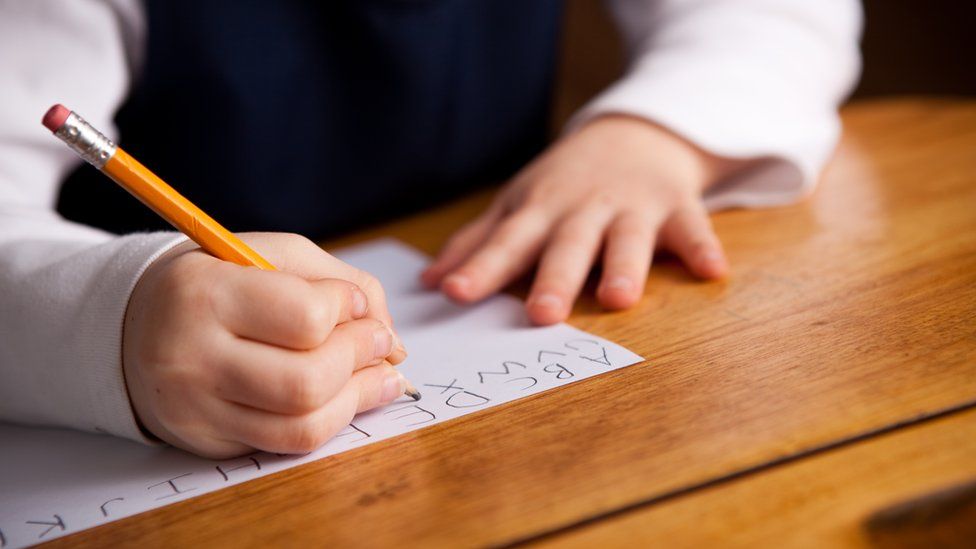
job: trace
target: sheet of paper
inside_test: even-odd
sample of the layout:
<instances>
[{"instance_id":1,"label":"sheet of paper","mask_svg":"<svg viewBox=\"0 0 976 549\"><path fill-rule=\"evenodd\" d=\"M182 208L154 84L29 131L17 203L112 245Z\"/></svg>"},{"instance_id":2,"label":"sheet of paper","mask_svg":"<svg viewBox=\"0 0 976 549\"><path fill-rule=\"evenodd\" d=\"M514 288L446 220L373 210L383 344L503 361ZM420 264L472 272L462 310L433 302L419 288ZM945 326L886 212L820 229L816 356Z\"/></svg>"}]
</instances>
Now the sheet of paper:
<instances>
[{"instance_id":1,"label":"sheet of paper","mask_svg":"<svg viewBox=\"0 0 976 549\"><path fill-rule=\"evenodd\" d=\"M336 255L376 275L385 286L398 331L411 355L401 368L424 395L419 403L405 398L384 408L357 416L352 424L319 450L304 456L283 456L261 453L233 460L211 461L169 447L152 448L116 438L55 429L42 429L0 424L0 548L19 547L45 541L379 441L639 362L642 358L617 345L563 324L544 328L528 326L519 300L500 295L474 307L457 307L437 293L421 290L416 279L427 260L423 255L393 240L382 240L344 250Z\"/></svg>"}]
</instances>

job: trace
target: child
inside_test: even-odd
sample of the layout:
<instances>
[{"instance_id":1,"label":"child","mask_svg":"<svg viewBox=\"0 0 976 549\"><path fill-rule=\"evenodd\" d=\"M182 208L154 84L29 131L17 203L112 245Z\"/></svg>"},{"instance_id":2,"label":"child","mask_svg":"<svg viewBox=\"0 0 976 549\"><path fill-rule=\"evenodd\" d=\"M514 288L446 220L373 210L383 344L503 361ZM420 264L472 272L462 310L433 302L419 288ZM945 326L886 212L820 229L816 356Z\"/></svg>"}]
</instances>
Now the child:
<instances>
[{"instance_id":1,"label":"child","mask_svg":"<svg viewBox=\"0 0 976 549\"><path fill-rule=\"evenodd\" d=\"M854 0L617 0L609 2L629 48L630 66L626 76L576 114L561 138L543 150L561 12L559 0L468 0L230 3L181 0L13 0L0 3L0 120L0 419L105 432L147 443L164 441L208 457L227 457L251 451L307 452L324 443L359 412L389 402L402 392L402 377L391 367L404 357L377 281L287 231L318 238L492 181L510 179L489 209L453 237L422 279L461 303L477 302L538 264L526 306L529 319L543 325L565 319L594 263L603 266L596 299L609 310L631 306L641 297L654 247L671 249L701 278L721 277L729 269L706 211L789 203L809 193L840 131L835 110L858 74L859 7ZM63 101L104 131L114 127L124 147L230 228L279 231L243 237L282 272L262 272L217 261L172 232L143 232L164 227L149 211L88 167L37 124L48 105Z\"/></svg>"}]
</instances>

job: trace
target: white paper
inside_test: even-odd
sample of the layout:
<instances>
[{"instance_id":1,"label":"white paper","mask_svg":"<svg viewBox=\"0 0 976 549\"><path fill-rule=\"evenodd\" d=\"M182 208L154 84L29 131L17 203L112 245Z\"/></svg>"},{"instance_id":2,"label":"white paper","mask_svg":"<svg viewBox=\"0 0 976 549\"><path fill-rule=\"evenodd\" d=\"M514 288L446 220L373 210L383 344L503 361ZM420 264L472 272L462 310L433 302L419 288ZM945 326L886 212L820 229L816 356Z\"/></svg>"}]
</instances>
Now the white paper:
<instances>
[{"instance_id":1,"label":"white paper","mask_svg":"<svg viewBox=\"0 0 976 549\"><path fill-rule=\"evenodd\" d=\"M0 424L0 547L20 547L55 538L405 433L641 361L639 356L619 346L566 325L541 328L528 326L521 303L510 296L496 296L477 306L457 307L438 293L422 290L416 280L427 259L417 252L389 239L344 250L336 255L378 277L385 288L398 331L411 355L400 368L424 395L419 403L405 398L386 407L357 416L353 424L320 449L305 456L281 456L263 453L226 461L206 460L173 448L153 448L117 438L56 429L42 429Z\"/></svg>"}]
</instances>

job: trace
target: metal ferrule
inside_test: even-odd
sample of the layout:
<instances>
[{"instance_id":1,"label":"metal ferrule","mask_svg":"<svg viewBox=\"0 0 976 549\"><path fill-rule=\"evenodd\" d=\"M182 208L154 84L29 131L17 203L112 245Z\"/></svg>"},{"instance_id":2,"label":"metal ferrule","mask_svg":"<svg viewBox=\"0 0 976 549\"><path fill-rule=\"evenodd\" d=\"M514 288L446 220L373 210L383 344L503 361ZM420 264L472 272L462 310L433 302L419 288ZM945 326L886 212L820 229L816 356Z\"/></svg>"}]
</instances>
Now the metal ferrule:
<instances>
[{"instance_id":1,"label":"metal ferrule","mask_svg":"<svg viewBox=\"0 0 976 549\"><path fill-rule=\"evenodd\" d=\"M98 169L102 169L108 161L115 153L117 149L117 145L75 113L71 111L64 124L54 133L86 161Z\"/></svg>"}]
</instances>

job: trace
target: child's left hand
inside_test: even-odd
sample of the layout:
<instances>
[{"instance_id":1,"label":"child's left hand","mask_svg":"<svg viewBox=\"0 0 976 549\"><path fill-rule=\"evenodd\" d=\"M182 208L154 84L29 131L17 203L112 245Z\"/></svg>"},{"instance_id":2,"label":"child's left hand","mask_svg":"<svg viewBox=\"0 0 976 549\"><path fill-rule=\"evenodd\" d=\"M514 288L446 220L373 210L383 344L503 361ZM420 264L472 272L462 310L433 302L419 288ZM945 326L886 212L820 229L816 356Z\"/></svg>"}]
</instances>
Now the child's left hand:
<instances>
[{"instance_id":1,"label":"child's left hand","mask_svg":"<svg viewBox=\"0 0 976 549\"><path fill-rule=\"evenodd\" d=\"M538 263L538 270L526 303L530 320L541 325L565 320L602 248L602 275L595 294L601 305L612 310L630 307L641 298L656 243L676 253L694 274L705 279L721 278L728 270L726 258L700 198L705 188L740 167L740 163L711 156L657 125L630 116L614 115L597 118L557 142L523 170L504 188L486 211L455 234L421 278L428 287L440 287L451 298L464 303L478 301L496 292Z\"/></svg>"}]
</instances>

